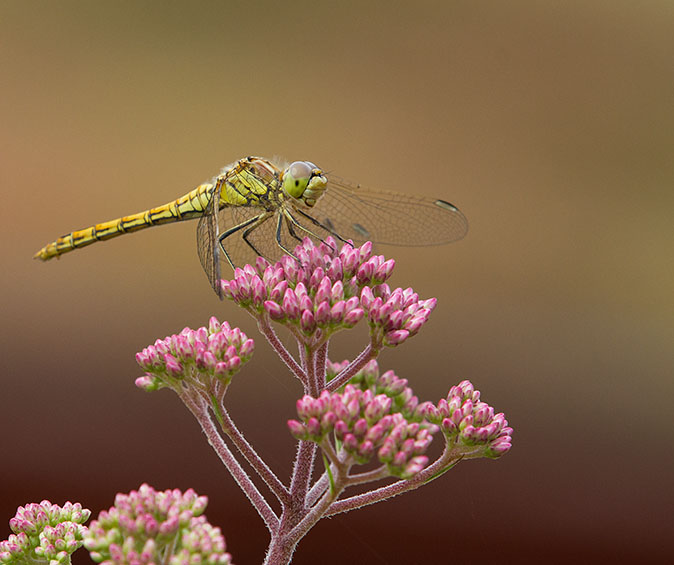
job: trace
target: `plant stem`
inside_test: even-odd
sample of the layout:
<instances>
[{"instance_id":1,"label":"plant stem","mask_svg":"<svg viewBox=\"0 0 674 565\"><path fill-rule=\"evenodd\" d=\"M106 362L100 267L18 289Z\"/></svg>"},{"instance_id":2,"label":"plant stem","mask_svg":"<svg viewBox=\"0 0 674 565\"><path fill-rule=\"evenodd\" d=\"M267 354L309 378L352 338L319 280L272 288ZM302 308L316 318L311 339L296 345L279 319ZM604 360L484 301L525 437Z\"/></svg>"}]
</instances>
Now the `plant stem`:
<instances>
[{"instance_id":1,"label":"plant stem","mask_svg":"<svg viewBox=\"0 0 674 565\"><path fill-rule=\"evenodd\" d=\"M460 461L464 457L457 450L446 447L442 455L430 465L409 479L401 480L389 485L358 495L335 502L325 513L325 517L359 508L385 500L420 487L439 477Z\"/></svg>"},{"instance_id":2,"label":"plant stem","mask_svg":"<svg viewBox=\"0 0 674 565\"><path fill-rule=\"evenodd\" d=\"M325 389L331 392L333 392L338 389L348 381L371 360L375 358L379 353L379 349L372 344L372 341L353 361L334 378L328 383Z\"/></svg>"},{"instance_id":3,"label":"plant stem","mask_svg":"<svg viewBox=\"0 0 674 565\"><path fill-rule=\"evenodd\" d=\"M317 350L315 368L317 379L318 388L319 392L323 391L326 387L326 368L328 356L328 347L329 341L325 341Z\"/></svg>"},{"instance_id":4,"label":"plant stem","mask_svg":"<svg viewBox=\"0 0 674 565\"><path fill-rule=\"evenodd\" d=\"M218 432L211 418L205 401L198 395L191 396L188 390L184 390L179 396L200 424L209 442L234 479L249 499L262 518L270 532L274 532L278 527L279 519L245 471L238 462Z\"/></svg>"},{"instance_id":5,"label":"plant stem","mask_svg":"<svg viewBox=\"0 0 674 565\"><path fill-rule=\"evenodd\" d=\"M268 466L249 443L238 429L226 410L220 405L220 410L216 412L216 416L224 433L232 440L232 442L270 489L281 503L284 504L289 501L290 493L288 489Z\"/></svg>"},{"instance_id":6,"label":"plant stem","mask_svg":"<svg viewBox=\"0 0 674 565\"><path fill-rule=\"evenodd\" d=\"M306 375L302 368L295 360L282 343L269 323L268 318L258 318L258 327L277 354L290 370L292 374L302 382L306 386Z\"/></svg>"},{"instance_id":7,"label":"plant stem","mask_svg":"<svg viewBox=\"0 0 674 565\"><path fill-rule=\"evenodd\" d=\"M318 397L320 391L316 371L316 351L311 346L303 344L300 341L299 347L302 352L302 361L305 372L307 376L308 394L314 397Z\"/></svg>"}]
</instances>

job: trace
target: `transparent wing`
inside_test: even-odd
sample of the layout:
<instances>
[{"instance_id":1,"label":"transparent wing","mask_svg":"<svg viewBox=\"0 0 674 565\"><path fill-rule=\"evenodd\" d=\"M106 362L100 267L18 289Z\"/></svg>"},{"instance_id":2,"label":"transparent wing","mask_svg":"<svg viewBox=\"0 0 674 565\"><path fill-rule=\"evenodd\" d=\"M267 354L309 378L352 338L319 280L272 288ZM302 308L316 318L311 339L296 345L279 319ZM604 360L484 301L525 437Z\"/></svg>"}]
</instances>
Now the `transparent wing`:
<instances>
[{"instance_id":1,"label":"transparent wing","mask_svg":"<svg viewBox=\"0 0 674 565\"><path fill-rule=\"evenodd\" d=\"M200 217L197 227L197 246L199 258L202 266L212 287L218 296L223 299L219 282L221 278L220 273L220 265L219 248L217 244L219 232L217 208L220 200L221 183L216 183L213 187L208 206L205 211L203 216Z\"/></svg>"},{"instance_id":2,"label":"transparent wing","mask_svg":"<svg viewBox=\"0 0 674 565\"><path fill-rule=\"evenodd\" d=\"M312 237L315 241L319 241L330 235L326 230L316 229L313 236L301 226L305 225L310 231L313 227L309 220L304 220L301 225L294 225L285 217L282 206L267 212L261 207L247 206L249 207L231 207L220 210L219 215L220 234L224 234L237 226L246 226L233 233L222 240L222 245L234 266L241 267L247 263L253 264L258 256L263 256L272 263L277 261L285 254L292 251L301 241L305 237ZM221 258L221 263L227 263L225 256ZM296 213L290 217L299 217ZM279 218L281 219L279 231Z\"/></svg>"},{"instance_id":3,"label":"transparent wing","mask_svg":"<svg viewBox=\"0 0 674 565\"><path fill-rule=\"evenodd\" d=\"M414 195L369 189L348 182L336 177L329 176L328 188L313 208L303 210L323 225L333 230L345 239L353 239L356 244L369 240L378 243L402 246L425 246L449 243L463 238L468 230L468 222L462 212L456 207L445 201Z\"/></svg>"}]
</instances>

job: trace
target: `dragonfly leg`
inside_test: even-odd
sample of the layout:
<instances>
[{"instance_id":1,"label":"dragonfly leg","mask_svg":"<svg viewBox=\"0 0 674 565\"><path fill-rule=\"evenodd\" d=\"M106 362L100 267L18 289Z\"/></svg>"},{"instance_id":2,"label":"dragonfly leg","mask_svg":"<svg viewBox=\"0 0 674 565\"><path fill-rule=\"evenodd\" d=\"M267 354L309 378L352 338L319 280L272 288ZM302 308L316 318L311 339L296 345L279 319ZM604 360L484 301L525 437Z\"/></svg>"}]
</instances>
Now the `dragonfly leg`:
<instances>
[{"instance_id":1,"label":"dragonfly leg","mask_svg":"<svg viewBox=\"0 0 674 565\"><path fill-rule=\"evenodd\" d=\"M265 213L258 215L230 228L217 237L220 248L223 252L233 270L236 266L233 262L225 247L224 240L238 231L242 229L246 228L252 224L257 224L244 232L243 237L244 241L253 248L256 254L260 255L258 251L254 248L246 238L247 234L269 217L268 213L266 211Z\"/></svg>"},{"instance_id":2,"label":"dragonfly leg","mask_svg":"<svg viewBox=\"0 0 674 565\"><path fill-rule=\"evenodd\" d=\"M269 219L274 212L266 212L254 218L255 222L247 222L248 224L252 223L252 225L245 230L242 235L242 238L245 242L259 257L265 257L253 244L248 238L251 233Z\"/></svg>"},{"instance_id":3,"label":"dragonfly leg","mask_svg":"<svg viewBox=\"0 0 674 565\"><path fill-rule=\"evenodd\" d=\"M284 214L288 223L289 232L297 238L296 234L292 233L295 230L291 230L291 225L296 227L322 243L331 247L324 239L301 224L296 220L288 210L284 210ZM322 224L310 216L301 211L296 209L297 213L298 212L310 220L316 225L329 232L343 242L348 244L348 241L344 239L335 232Z\"/></svg>"},{"instance_id":4,"label":"dragonfly leg","mask_svg":"<svg viewBox=\"0 0 674 565\"><path fill-rule=\"evenodd\" d=\"M282 243L281 236L283 221L283 217L280 213L277 218L276 241L278 246L282 250L288 255L294 258L299 262L299 259ZM301 244L301 239L295 234L290 225L288 225L288 230L291 236L298 240Z\"/></svg>"},{"instance_id":5,"label":"dragonfly leg","mask_svg":"<svg viewBox=\"0 0 674 565\"><path fill-rule=\"evenodd\" d=\"M335 230L328 226L320 222L310 215L299 209L295 207L295 211L306 218L312 223L328 232L343 243L352 244L347 240L340 236ZM291 216L293 222L306 232L315 235L307 229L302 226Z\"/></svg>"},{"instance_id":6,"label":"dragonfly leg","mask_svg":"<svg viewBox=\"0 0 674 565\"><path fill-rule=\"evenodd\" d=\"M302 239L297 235L294 228L294 224L289 220L287 216L285 218L286 225L288 232L290 235L292 237L300 243L302 243Z\"/></svg>"}]
</instances>

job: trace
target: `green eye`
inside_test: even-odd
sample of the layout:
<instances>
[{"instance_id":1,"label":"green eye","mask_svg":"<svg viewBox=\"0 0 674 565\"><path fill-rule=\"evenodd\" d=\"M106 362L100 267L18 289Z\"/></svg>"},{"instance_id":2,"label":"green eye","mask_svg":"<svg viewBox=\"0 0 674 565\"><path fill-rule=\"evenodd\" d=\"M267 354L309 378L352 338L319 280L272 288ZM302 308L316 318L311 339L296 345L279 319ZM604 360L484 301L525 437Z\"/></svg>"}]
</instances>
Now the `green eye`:
<instances>
[{"instance_id":1,"label":"green eye","mask_svg":"<svg viewBox=\"0 0 674 565\"><path fill-rule=\"evenodd\" d=\"M283 191L289 196L295 198L300 198L306 189L311 177L312 171L315 167L310 163L303 161L296 161L287 167L284 173L282 187Z\"/></svg>"}]
</instances>

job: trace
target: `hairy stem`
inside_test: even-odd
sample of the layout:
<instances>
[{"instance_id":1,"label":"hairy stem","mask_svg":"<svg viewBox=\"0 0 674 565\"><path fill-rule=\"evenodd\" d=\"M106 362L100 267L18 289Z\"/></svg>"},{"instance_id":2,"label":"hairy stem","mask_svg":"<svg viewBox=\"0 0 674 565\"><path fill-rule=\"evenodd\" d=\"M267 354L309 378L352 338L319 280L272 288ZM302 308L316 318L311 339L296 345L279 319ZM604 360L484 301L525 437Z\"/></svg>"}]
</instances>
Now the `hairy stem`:
<instances>
[{"instance_id":1,"label":"hairy stem","mask_svg":"<svg viewBox=\"0 0 674 565\"><path fill-rule=\"evenodd\" d=\"M371 360L377 357L380 350L371 343L369 343L367 347L344 369L333 379L325 387L327 391L333 392L346 383Z\"/></svg>"},{"instance_id":2,"label":"hairy stem","mask_svg":"<svg viewBox=\"0 0 674 565\"><path fill-rule=\"evenodd\" d=\"M328 356L328 343L330 342L326 341L318 348L315 363L315 368L317 380L318 392L323 391L326 387L326 368Z\"/></svg>"},{"instance_id":3,"label":"hairy stem","mask_svg":"<svg viewBox=\"0 0 674 565\"><path fill-rule=\"evenodd\" d=\"M462 459L463 455L452 449L446 447L442 455L433 463L409 479L401 480L389 485L358 495L335 502L325 513L325 517L345 512L379 502L418 488L436 479L454 466Z\"/></svg>"},{"instance_id":4,"label":"hairy stem","mask_svg":"<svg viewBox=\"0 0 674 565\"><path fill-rule=\"evenodd\" d=\"M269 323L268 318L258 318L258 328L265 337L277 354L290 370L292 374L302 382L306 386L306 375L302 368L295 360L282 343Z\"/></svg>"},{"instance_id":5,"label":"hairy stem","mask_svg":"<svg viewBox=\"0 0 674 565\"><path fill-rule=\"evenodd\" d=\"M299 347L302 352L302 360L304 369L307 376L308 392L311 396L316 397L319 395L319 386L316 371L316 351L311 346L303 344L300 341Z\"/></svg>"},{"instance_id":6,"label":"hairy stem","mask_svg":"<svg viewBox=\"0 0 674 565\"><path fill-rule=\"evenodd\" d=\"M281 482L275 474L262 459L248 442L236 426L226 410L221 405L215 413L218 420L223 431L232 441L239 451L262 479L282 504L288 502L290 495L288 488Z\"/></svg>"},{"instance_id":7,"label":"hairy stem","mask_svg":"<svg viewBox=\"0 0 674 565\"><path fill-rule=\"evenodd\" d=\"M245 471L236 459L218 432L216 427L211 418L206 403L199 395L191 395L186 390L179 394L180 398L197 419L209 442L234 479L249 499L262 518L270 532L274 532L278 526L278 518Z\"/></svg>"}]
</instances>

